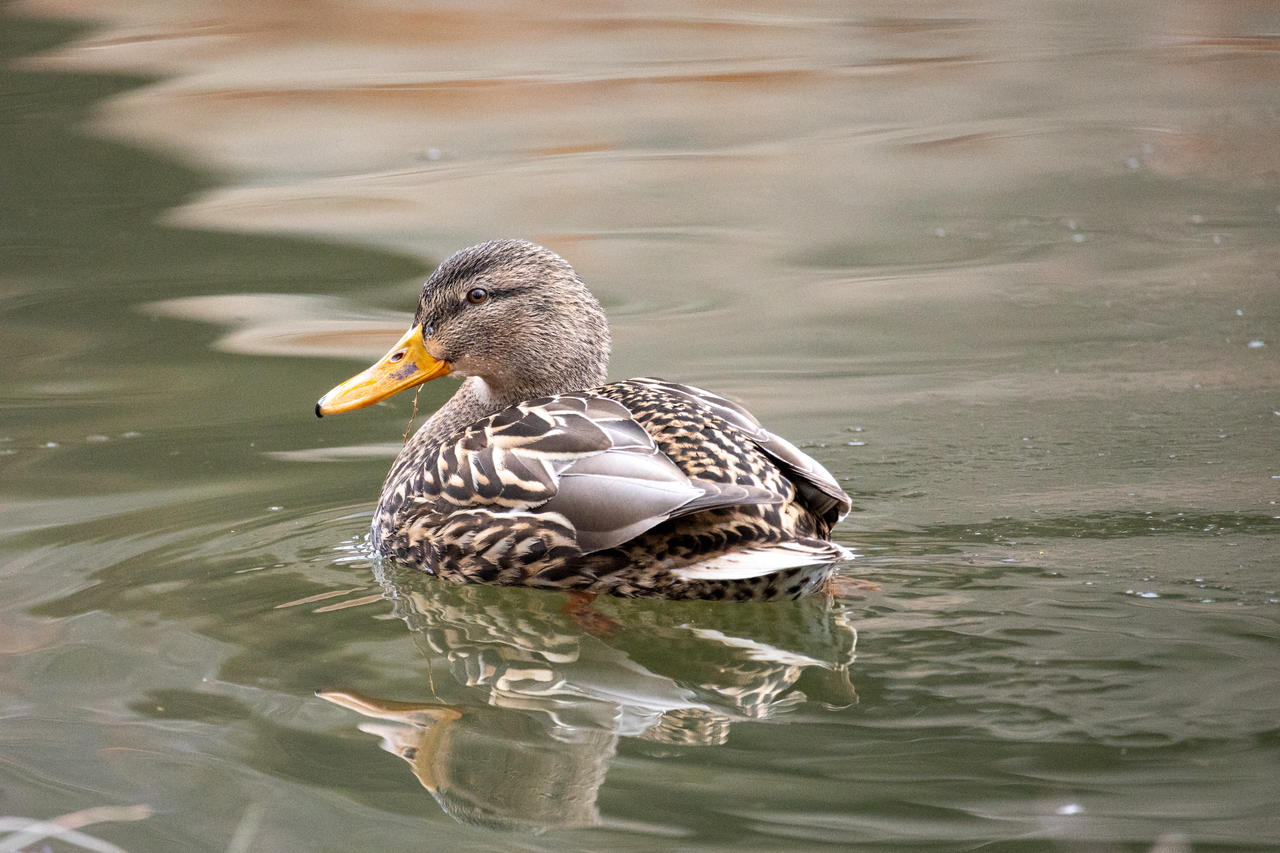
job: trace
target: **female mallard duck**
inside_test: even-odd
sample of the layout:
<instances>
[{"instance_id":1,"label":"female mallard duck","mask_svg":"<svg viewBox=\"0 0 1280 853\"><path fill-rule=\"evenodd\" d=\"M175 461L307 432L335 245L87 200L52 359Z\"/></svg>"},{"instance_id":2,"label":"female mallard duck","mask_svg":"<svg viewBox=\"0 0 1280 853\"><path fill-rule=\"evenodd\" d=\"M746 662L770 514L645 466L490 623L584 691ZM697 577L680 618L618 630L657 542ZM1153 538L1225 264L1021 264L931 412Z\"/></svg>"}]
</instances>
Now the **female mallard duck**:
<instances>
[{"instance_id":1,"label":"female mallard duck","mask_svg":"<svg viewBox=\"0 0 1280 853\"><path fill-rule=\"evenodd\" d=\"M742 407L699 388L647 378L604 384L611 338L602 308L566 261L545 248L521 241L495 241L458 251L425 282L412 327L378 363L325 394L316 405L317 416L357 409L450 372L465 377L459 389L402 448L384 484L372 527L372 542L380 553L452 580L550 588L625 596L730 599L798 598L821 587L847 552L827 539L832 526L852 508L849 497L822 465L764 427Z\"/></svg>"}]
</instances>

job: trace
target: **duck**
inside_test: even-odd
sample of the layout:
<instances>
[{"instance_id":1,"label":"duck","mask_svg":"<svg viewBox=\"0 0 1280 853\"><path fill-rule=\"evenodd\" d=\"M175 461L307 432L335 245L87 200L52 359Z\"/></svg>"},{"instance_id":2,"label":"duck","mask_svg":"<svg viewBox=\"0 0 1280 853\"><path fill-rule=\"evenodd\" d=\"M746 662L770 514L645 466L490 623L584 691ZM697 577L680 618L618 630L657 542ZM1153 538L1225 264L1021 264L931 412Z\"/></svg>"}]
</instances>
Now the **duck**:
<instances>
[{"instance_id":1,"label":"duck","mask_svg":"<svg viewBox=\"0 0 1280 853\"><path fill-rule=\"evenodd\" d=\"M648 377L607 382L611 338L604 310L569 263L550 249L522 240L494 240L457 251L437 267L424 284L410 328L379 361L322 395L314 409L318 417L356 410L445 375L462 380L458 388L403 445L383 482L368 541L378 555L451 581L556 589L580 595L722 600L794 599L820 591L851 552L830 539L833 526L851 511L851 499L828 469L787 440L769 431L741 405L699 387Z\"/></svg>"}]
</instances>

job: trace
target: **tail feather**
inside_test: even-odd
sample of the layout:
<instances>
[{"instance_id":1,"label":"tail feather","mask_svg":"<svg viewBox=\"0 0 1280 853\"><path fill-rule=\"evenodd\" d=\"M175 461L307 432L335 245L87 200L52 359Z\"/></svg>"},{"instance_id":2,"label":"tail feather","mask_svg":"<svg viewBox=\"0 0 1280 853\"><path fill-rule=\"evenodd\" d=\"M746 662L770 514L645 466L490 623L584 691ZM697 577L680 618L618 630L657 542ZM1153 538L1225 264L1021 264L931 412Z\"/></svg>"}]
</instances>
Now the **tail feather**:
<instances>
[{"instance_id":1,"label":"tail feather","mask_svg":"<svg viewBox=\"0 0 1280 853\"><path fill-rule=\"evenodd\" d=\"M853 553L836 543L815 539L798 540L758 545L711 557L686 566L671 570L672 575L682 580L737 580L763 576L788 569L852 559Z\"/></svg>"}]
</instances>

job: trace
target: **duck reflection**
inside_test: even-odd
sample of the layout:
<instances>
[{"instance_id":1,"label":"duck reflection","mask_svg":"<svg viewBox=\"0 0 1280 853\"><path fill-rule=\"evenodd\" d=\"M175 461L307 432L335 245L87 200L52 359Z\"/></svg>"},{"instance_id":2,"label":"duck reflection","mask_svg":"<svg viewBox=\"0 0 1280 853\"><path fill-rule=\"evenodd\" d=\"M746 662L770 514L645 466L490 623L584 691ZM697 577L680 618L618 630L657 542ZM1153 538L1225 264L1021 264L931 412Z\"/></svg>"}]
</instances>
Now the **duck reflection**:
<instances>
[{"instance_id":1,"label":"duck reflection","mask_svg":"<svg viewBox=\"0 0 1280 853\"><path fill-rule=\"evenodd\" d=\"M858 700L848 674L857 641L844 604L824 600L730 605L689 602L601 599L594 604L610 629L588 633L564 606L564 597L540 591L452 583L385 565L379 579L397 617L402 618L430 662L429 702L390 701L345 690L321 691L319 697L369 718L358 727L381 738L383 748L408 762L414 775L448 814L462 822L525 830L598 824L597 795L622 737L677 746L715 746L725 742L735 721L784 719L800 709L845 708ZM451 678L440 678L433 672L446 666Z\"/></svg>"}]
</instances>

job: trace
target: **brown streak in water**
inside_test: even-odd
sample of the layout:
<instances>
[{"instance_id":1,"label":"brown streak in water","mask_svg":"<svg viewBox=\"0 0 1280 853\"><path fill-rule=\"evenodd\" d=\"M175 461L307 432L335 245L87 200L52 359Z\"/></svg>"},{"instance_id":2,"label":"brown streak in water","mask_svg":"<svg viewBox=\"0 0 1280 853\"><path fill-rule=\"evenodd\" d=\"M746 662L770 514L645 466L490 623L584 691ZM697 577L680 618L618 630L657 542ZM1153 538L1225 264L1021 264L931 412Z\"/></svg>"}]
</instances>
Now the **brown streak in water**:
<instances>
[{"instance_id":1,"label":"brown streak in water","mask_svg":"<svg viewBox=\"0 0 1280 853\"><path fill-rule=\"evenodd\" d=\"M319 601L341 596L360 591L366 587L358 587L356 588L337 590L333 590L309 596L284 603L275 605L273 609L281 609L313 603Z\"/></svg>"},{"instance_id":2,"label":"brown streak in water","mask_svg":"<svg viewBox=\"0 0 1280 853\"><path fill-rule=\"evenodd\" d=\"M1280 36L1240 36L1236 37L1224 37L1193 39L1182 42L1182 46L1197 47L1225 47L1233 49L1233 52L1271 52L1280 51Z\"/></svg>"},{"instance_id":3,"label":"brown streak in water","mask_svg":"<svg viewBox=\"0 0 1280 853\"><path fill-rule=\"evenodd\" d=\"M472 112L490 109L539 112L558 102L575 107L585 98L616 98L620 90L641 86L696 85L725 85L749 87L756 91L804 86L813 82L856 76L875 76L894 73L912 73L931 68L988 62L992 59L978 54L933 58L905 58L827 68L776 69L641 76L616 76L605 79L499 78L333 86L319 89L263 88L212 89L172 96L176 99L207 101L254 101L298 107L303 104L334 106L363 105L398 106Z\"/></svg>"},{"instance_id":4,"label":"brown streak in water","mask_svg":"<svg viewBox=\"0 0 1280 853\"><path fill-rule=\"evenodd\" d=\"M594 144L584 143L532 149L529 153L535 156L561 156L577 154L596 153L607 151L618 150L617 146L601 143Z\"/></svg>"},{"instance_id":5,"label":"brown streak in water","mask_svg":"<svg viewBox=\"0 0 1280 853\"><path fill-rule=\"evenodd\" d=\"M315 613L326 613L364 605L382 600L384 599L382 593L377 593L363 597L319 608L317 608L311 612Z\"/></svg>"},{"instance_id":6,"label":"brown streak in water","mask_svg":"<svg viewBox=\"0 0 1280 853\"><path fill-rule=\"evenodd\" d=\"M223 3L228 20L165 21L169 35L137 35L84 42L96 46L210 35L236 35L264 46L283 40L296 41L301 37L333 43L443 45L526 43L529 38L588 36L596 39L602 34L662 33L749 34L805 29L813 25L778 22L607 16L597 14L598 6L583 3L576 13L559 3L557 17L516 15L509 9L498 15L488 12L426 10L418 11L399 10L384 6L372 15L363 7L342 3L310 3L304 9L295 5L266 2L249 4ZM57 15L56 4L34 0L21 4L30 12Z\"/></svg>"}]
</instances>

